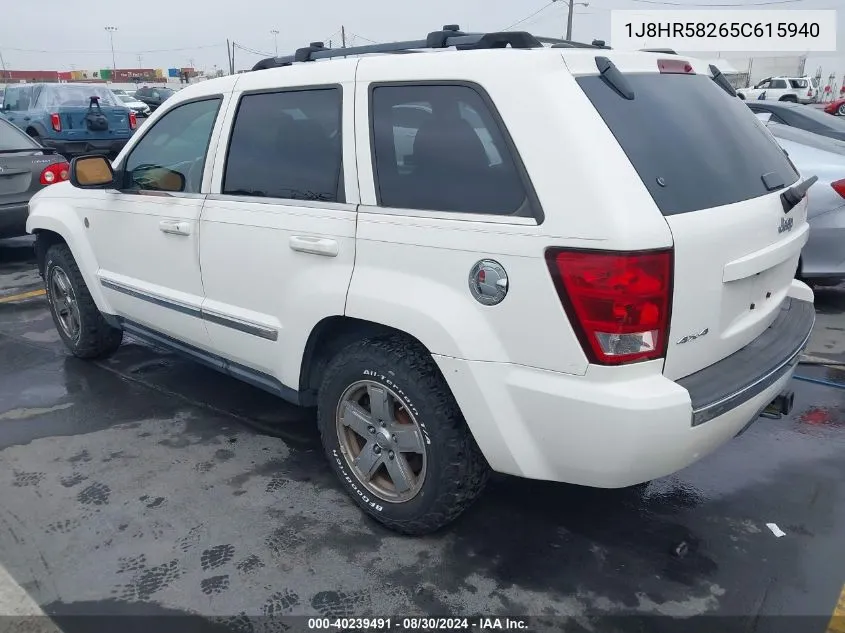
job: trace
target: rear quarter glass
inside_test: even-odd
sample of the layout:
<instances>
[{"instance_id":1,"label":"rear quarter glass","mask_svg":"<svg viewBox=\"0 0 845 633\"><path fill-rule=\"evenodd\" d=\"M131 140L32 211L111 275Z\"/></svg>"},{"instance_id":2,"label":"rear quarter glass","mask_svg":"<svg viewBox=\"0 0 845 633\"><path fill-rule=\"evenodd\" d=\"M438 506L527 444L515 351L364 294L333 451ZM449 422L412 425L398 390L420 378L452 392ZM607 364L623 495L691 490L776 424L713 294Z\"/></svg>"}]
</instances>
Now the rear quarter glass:
<instances>
[{"instance_id":1,"label":"rear quarter glass","mask_svg":"<svg viewBox=\"0 0 845 633\"><path fill-rule=\"evenodd\" d=\"M620 144L662 213L668 215L690 212L736 203L769 194L761 176L774 171L788 187L798 180L798 174L780 147L743 101L730 96L715 84L709 76L686 74L633 73L625 75L634 93L634 99L625 99L598 75L578 77L577 81Z\"/></svg>"}]
</instances>

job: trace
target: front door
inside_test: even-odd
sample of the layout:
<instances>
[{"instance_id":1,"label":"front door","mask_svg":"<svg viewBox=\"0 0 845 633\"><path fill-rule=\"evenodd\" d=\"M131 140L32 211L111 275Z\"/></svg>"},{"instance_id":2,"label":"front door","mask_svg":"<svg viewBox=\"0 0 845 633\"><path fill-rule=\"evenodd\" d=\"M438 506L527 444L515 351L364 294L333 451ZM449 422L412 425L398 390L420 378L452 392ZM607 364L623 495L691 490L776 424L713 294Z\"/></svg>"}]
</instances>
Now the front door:
<instances>
[{"instance_id":1,"label":"front door","mask_svg":"<svg viewBox=\"0 0 845 633\"><path fill-rule=\"evenodd\" d=\"M143 132L143 136L121 159L115 168L119 189L93 193L98 196L89 216L91 240L99 263L99 280L114 311L127 321L201 348L208 348L208 335L199 313L204 295L200 270L198 223L205 196L202 192L204 173L211 170L205 159L217 130L216 123L223 100L220 96L178 104Z\"/></svg>"}]
</instances>

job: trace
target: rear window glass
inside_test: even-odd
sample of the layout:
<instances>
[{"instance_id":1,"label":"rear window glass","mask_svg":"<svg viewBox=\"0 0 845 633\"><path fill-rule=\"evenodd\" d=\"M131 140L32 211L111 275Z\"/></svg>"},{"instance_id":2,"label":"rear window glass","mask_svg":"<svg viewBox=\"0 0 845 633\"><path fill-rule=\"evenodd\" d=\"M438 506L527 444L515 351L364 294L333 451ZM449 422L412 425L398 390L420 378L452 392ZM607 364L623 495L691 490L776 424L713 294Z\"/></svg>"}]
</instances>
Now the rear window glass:
<instances>
[{"instance_id":1,"label":"rear window glass","mask_svg":"<svg viewBox=\"0 0 845 633\"><path fill-rule=\"evenodd\" d=\"M761 176L773 172L779 174L787 187L799 178L787 157L763 125L740 99L730 97L707 76L674 74L632 74L625 75L634 92L634 100L626 100L599 76L579 77L577 81L617 139L663 214L670 215L726 205L769 194Z\"/></svg>"},{"instance_id":2,"label":"rear window glass","mask_svg":"<svg viewBox=\"0 0 845 633\"><path fill-rule=\"evenodd\" d=\"M115 106L120 105L116 96L110 89L104 86L63 84L54 86L45 85L37 99L38 105L43 108L60 107L87 107L90 103L90 97L98 97L100 106Z\"/></svg>"},{"instance_id":3,"label":"rear window glass","mask_svg":"<svg viewBox=\"0 0 845 633\"><path fill-rule=\"evenodd\" d=\"M38 149L38 146L26 134L10 123L4 120L0 119L0 152L12 150L30 149Z\"/></svg>"}]
</instances>

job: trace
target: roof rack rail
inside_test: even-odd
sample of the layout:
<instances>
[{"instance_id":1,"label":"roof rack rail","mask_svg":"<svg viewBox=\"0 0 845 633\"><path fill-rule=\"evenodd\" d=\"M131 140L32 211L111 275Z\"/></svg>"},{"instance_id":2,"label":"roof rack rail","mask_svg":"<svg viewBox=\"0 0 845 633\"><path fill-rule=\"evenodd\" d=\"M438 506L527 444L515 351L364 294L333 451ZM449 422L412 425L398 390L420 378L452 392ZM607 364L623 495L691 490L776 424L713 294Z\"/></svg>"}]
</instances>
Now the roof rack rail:
<instances>
[{"instance_id":1,"label":"roof rack rail","mask_svg":"<svg viewBox=\"0 0 845 633\"><path fill-rule=\"evenodd\" d=\"M463 33L458 25L446 25L439 31L430 32L423 40L404 41L336 49L325 48L323 42L313 42L307 47L297 49L293 55L266 58L255 64L252 70L260 70L278 67L288 66L294 63L314 61L322 59L379 53L401 53L427 49L438 49L455 47L459 50L486 49L511 47L524 49L542 47L541 40L526 32L518 31L483 33Z\"/></svg>"},{"instance_id":2,"label":"roof rack rail","mask_svg":"<svg viewBox=\"0 0 845 633\"><path fill-rule=\"evenodd\" d=\"M611 47L607 46L604 40L594 40L589 44L572 40L538 36L535 38L544 44L551 44L553 48L591 48L610 49Z\"/></svg>"},{"instance_id":3,"label":"roof rack rail","mask_svg":"<svg viewBox=\"0 0 845 633\"><path fill-rule=\"evenodd\" d=\"M641 52L659 53L675 55L679 54L674 50L669 48L647 48L645 49L640 49Z\"/></svg>"}]
</instances>

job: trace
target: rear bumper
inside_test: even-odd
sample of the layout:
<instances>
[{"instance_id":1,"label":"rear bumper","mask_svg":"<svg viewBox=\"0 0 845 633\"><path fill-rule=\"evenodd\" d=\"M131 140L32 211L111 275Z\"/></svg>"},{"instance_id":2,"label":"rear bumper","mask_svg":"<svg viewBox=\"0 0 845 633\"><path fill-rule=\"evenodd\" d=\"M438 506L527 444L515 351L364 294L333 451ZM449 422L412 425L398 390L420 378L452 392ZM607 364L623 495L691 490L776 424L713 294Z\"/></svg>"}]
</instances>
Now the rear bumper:
<instances>
[{"instance_id":1,"label":"rear bumper","mask_svg":"<svg viewBox=\"0 0 845 633\"><path fill-rule=\"evenodd\" d=\"M16 237L26 235L26 223L28 216L28 203L5 205L0 204L0 238Z\"/></svg>"},{"instance_id":2,"label":"rear bumper","mask_svg":"<svg viewBox=\"0 0 845 633\"><path fill-rule=\"evenodd\" d=\"M54 139L41 139L42 144L48 147L53 148L59 153L67 157L85 154L116 154L125 146L130 137L125 138L100 140L69 141Z\"/></svg>"},{"instance_id":3,"label":"rear bumper","mask_svg":"<svg viewBox=\"0 0 845 633\"><path fill-rule=\"evenodd\" d=\"M721 361L676 382L689 392L692 408L692 425L696 426L718 417L760 394L794 368L798 361L798 356L808 343L815 319L815 310L812 303L797 300L787 297L778 316L769 328L749 344Z\"/></svg>"},{"instance_id":4,"label":"rear bumper","mask_svg":"<svg viewBox=\"0 0 845 633\"><path fill-rule=\"evenodd\" d=\"M591 366L583 377L505 363L475 362L439 356L434 357L446 378L479 445L492 468L512 475L607 488L625 487L670 474L702 458L744 430L788 385L813 323L814 312L807 319L806 302L794 300L784 316L762 336L775 351L768 352L759 338L747 355L740 352L704 371L722 387L711 386L702 375L684 385L664 377L660 360L621 368ZM705 424L695 418L697 410L710 414ZM767 356L751 365L752 354ZM777 337L789 338L790 344L777 342ZM731 386L723 373L735 380Z\"/></svg>"}]
</instances>

